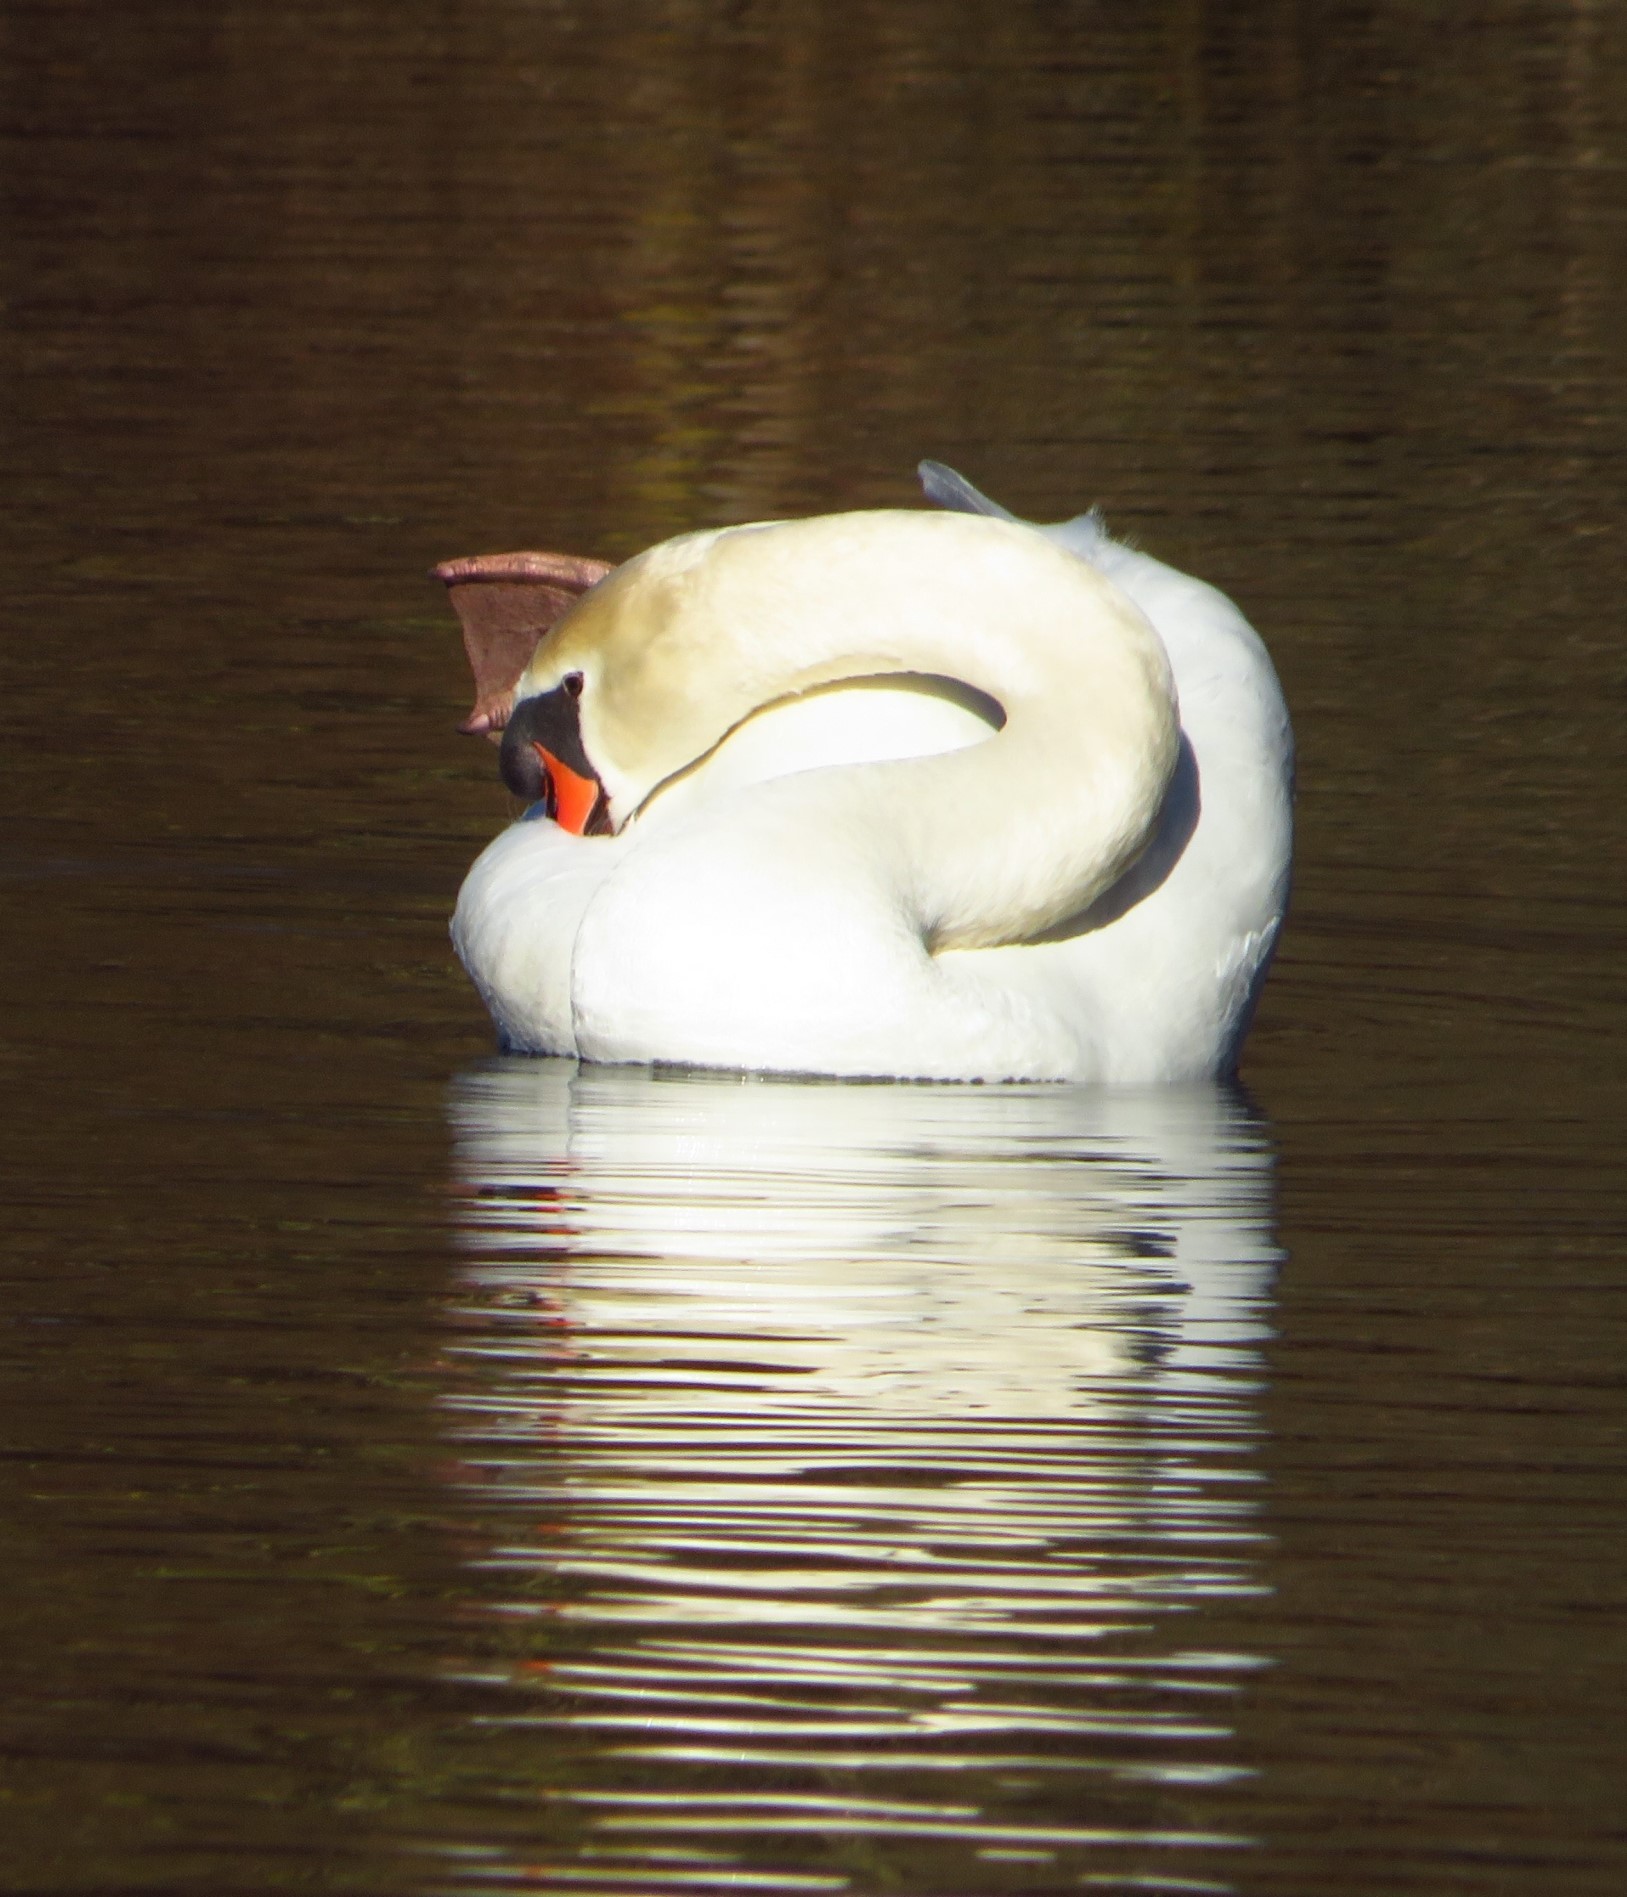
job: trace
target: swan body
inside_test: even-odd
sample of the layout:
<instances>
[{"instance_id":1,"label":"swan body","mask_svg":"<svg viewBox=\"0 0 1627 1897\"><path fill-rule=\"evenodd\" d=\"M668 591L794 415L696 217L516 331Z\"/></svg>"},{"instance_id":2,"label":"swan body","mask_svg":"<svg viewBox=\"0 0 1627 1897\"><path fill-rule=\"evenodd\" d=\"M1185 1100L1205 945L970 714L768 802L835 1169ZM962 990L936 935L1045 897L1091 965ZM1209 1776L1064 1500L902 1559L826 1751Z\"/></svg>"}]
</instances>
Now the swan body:
<instances>
[{"instance_id":1,"label":"swan body","mask_svg":"<svg viewBox=\"0 0 1627 1897\"><path fill-rule=\"evenodd\" d=\"M516 689L516 715L568 699L610 834L576 836L536 810L498 836L472 867L458 899L452 937L508 1048L582 1058L876 1077L1164 1082L1218 1076L1233 1068L1285 910L1291 836L1292 736L1265 648L1222 594L1110 539L1094 515L1049 529L1018 522L948 471L924 464L928 494L952 511L851 514L685 535L642 554L595 584L541 641Z\"/></svg>"}]
</instances>

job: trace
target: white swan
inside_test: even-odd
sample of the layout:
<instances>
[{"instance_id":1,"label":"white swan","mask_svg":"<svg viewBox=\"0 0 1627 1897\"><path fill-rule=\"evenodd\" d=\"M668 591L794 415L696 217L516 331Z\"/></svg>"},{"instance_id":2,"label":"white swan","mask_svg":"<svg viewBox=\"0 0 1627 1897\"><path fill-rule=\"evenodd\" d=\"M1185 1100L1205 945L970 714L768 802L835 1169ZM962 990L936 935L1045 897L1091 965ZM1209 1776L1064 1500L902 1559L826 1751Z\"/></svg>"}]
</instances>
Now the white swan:
<instances>
[{"instance_id":1,"label":"white swan","mask_svg":"<svg viewBox=\"0 0 1627 1897\"><path fill-rule=\"evenodd\" d=\"M503 736L506 777L548 797L571 830L535 809L490 844L462 885L452 939L509 1049L585 1058L853 1076L1163 1082L1224 1075L1233 1068L1285 910L1291 838L1292 743L1286 710L1265 648L1234 606L1215 590L1112 541L1093 514L1051 529L1017 522L947 470L923 464L928 495L956 512L852 514L691 534L653 548L592 585L535 647ZM442 574L467 579L480 563L457 563Z\"/></svg>"}]
</instances>

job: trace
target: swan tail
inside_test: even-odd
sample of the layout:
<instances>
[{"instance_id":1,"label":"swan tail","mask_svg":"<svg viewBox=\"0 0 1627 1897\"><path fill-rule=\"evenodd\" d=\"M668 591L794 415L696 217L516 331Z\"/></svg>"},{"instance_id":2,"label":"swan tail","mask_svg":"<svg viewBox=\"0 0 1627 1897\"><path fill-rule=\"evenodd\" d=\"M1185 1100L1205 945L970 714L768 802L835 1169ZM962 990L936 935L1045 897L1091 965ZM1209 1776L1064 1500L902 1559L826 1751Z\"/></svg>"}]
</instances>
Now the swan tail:
<instances>
[{"instance_id":1,"label":"swan tail","mask_svg":"<svg viewBox=\"0 0 1627 1897\"><path fill-rule=\"evenodd\" d=\"M1100 510L1093 509L1068 521L1039 527L1039 531L1054 543L1090 564L1104 570L1110 569L1114 556L1123 550L1110 534Z\"/></svg>"},{"instance_id":2,"label":"swan tail","mask_svg":"<svg viewBox=\"0 0 1627 1897\"><path fill-rule=\"evenodd\" d=\"M948 511L982 515L1033 526L1048 539L1093 566L1109 566L1117 549L1099 509L1094 508L1065 522L1048 525L1026 522L987 496L956 471L929 458L918 463L918 474L925 497L935 506Z\"/></svg>"}]
</instances>

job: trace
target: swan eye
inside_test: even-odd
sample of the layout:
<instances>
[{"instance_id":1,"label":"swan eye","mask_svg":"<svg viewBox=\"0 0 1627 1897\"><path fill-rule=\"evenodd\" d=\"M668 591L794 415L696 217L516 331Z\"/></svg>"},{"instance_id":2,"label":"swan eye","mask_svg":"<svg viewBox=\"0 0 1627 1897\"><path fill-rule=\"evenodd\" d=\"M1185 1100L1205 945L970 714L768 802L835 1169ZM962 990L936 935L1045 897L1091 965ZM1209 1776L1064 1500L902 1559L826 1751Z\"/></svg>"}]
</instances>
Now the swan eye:
<instances>
[{"instance_id":1,"label":"swan eye","mask_svg":"<svg viewBox=\"0 0 1627 1897\"><path fill-rule=\"evenodd\" d=\"M571 698L580 698L583 688L583 675L579 672L570 672L562 680L563 688Z\"/></svg>"}]
</instances>

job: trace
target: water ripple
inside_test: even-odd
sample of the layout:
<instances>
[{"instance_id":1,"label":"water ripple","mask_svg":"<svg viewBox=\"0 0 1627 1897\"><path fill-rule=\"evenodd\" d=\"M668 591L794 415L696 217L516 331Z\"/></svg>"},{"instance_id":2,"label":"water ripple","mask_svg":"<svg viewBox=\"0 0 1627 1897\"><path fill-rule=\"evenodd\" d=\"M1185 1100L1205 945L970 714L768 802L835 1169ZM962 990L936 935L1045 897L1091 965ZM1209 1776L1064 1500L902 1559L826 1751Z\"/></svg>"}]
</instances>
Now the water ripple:
<instances>
[{"instance_id":1,"label":"water ripple","mask_svg":"<svg viewBox=\"0 0 1627 1897\"><path fill-rule=\"evenodd\" d=\"M539 1759L536 1853L474 1844L445 1858L451 1889L865 1888L901 1867L947 1882L1222 1890L1239 1833L1191 1814L1245 1774L1230 1754L1234 1704L1258 1659L1193 1637L1195 1612L1259 1592L1255 1400L1272 1271L1268 1147L1240 1104L1225 1094L1106 1095L1071 1089L853 1088L495 1062L465 1075L454 1098L465 1255L447 1358L455 1483L482 1531L467 1560L511 1636L504 1666L468 1673L499 1696L479 1724Z\"/></svg>"}]
</instances>

